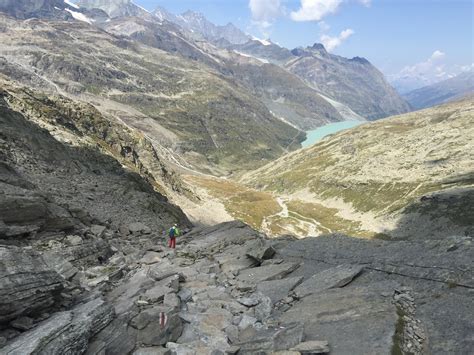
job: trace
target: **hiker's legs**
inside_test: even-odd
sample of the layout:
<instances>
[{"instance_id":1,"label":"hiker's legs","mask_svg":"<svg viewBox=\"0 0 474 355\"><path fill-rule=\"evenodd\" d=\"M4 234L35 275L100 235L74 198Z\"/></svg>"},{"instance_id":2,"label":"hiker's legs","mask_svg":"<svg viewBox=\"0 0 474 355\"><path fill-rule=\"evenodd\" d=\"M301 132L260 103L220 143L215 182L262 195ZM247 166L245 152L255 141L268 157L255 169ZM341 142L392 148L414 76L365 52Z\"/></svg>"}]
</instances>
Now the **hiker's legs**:
<instances>
[{"instance_id":1,"label":"hiker's legs","mask_svg":"<svg viewBox=\"0 0 474 355\"><path fill-rule=\"evenodd\" d=\"M169 238L168 247L171 248L172 246L172 242L173 238Z\"/></svg>"},{"instance_id":2,"label":"hiker's legs","mask_svg":"<svg viewBox=\"0 0 474 355\"><path fill-rule=\"evenodd\" d=\"M174 250L176 247L176 238L172 238L171 241L171 246Z\"/></svg>"}]
</instances>

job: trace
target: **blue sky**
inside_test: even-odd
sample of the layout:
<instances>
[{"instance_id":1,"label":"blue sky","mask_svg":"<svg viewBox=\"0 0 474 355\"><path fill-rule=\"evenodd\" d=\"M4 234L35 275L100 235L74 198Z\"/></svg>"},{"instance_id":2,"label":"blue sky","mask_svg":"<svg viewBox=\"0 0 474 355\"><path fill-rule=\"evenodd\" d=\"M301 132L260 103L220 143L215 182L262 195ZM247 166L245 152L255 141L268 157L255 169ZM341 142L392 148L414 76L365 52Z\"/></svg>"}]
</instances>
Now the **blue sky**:
<instances>
[{"instance_id":1,"label":"blue sky","mask_svg":"<svg viewBox=\"0 0 474 355\"><path fill-rule=\"evenodd\" d=\"M217 24L233 23L246 32L261 38L268 37L283 46L290 48L310 45L316 42L323 42L333 53L348 57L359 56L366 57L388 76L391 81L400 82L400 86L419 86L444 79L473 65L473 22L474 12L472 0L135 0L136 3L150 10L159 5L174 13L180 13L189 9L204 13L208 19Z\"/></svg>"}]
</instances>

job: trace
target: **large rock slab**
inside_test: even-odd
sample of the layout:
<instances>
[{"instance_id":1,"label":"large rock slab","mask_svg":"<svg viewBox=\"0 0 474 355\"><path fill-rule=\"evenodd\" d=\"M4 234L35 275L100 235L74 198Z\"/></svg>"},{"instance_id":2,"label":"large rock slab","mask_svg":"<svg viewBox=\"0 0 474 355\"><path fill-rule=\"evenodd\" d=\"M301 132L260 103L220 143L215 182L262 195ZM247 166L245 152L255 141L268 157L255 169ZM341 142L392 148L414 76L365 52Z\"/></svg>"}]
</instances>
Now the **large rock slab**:
<instances>
[{"instance_id":1,"label":"large rock slab","mask_svg":"<svg viewBox=\"0 0 474 355\"><path fill-rule=\"evenodd\" d=\"M349 283L363 271L363 267L358 265L339 265L339 266L322 271L314 275L297 287L295 288L294 292L297 297L300 298L329 289L334 288L343 287Z\"/></svg>"},{"instance_id":2,"label":"large rock slab","mask_svg":"<svg viewBox=\"0 0 474 355\"><path fill-rule=\"evenodd\" d=\"M238 275L237 279L243 282L257 284L264 281L275 280L281 279L298 268L300 263L284 262L280 264L272 264L244 270Z\"/></svg>"},{"instance_id":3,"label":"large rock slab","mask_svg":"<svg viewBox=\"0 0 474 355\"><path fill-rule=\"evenodd\" d=\"M64 286L64 279L56 272L49 268L40 255L33 251L11 246L0 246L0 324L9 322L9 321L21 316L35 316L49 309L55 302Z\"/></svg>"},{"instance_id":4,"label":"large rock slab","mask_svg":"<svg viewBox=\"0 0 474 355\"><path fill-rule=\"evenodd\" d=\"M303 325L300 323L283 324L277 328L264 329L257 331L244 333L239 342L234 345L240 347L239 353L245 354L268 353L281 350L287 350L301 343L303 336Z\"/></svg>"},{"instance_id":5,"label":"large rock slab","mask_svg":"<svg viewBox=\"0 0 474 355\"><path fill-rule=\"evenodd\" d=\"M266 243L263 243L263 245L253 248L247 251L246 255L260 263L264 261L272 258L276 252L274 248L270 245Z\"/></svg>"},{"instance_id":6,"label":"large rock slab","mask_svg":"<svg viewBox=\"0 0 474 355\"><path fill-rule=\"evenodd\" d=\"M182 335L183 325L181 319L172 307L162 306L157 306L146 310L145 310L131 320L130 326L138 330L137 335L137 343L146 345L147 346L155 346L164 345L168 342L174 342Z\"/></svg>"},{"instance_id":7,"label":"large rock slab","mask_svg":"<svg viewBox=\"0 0 474 355\"><path fill-rule=\"evenodd\" d=\"M258 284L257 285L257 291L261 293L270 298L273 304L279 301L288 296L289 292L291 291L303 281L303 277L291 277L278 280L268 281L264 281Z\"/></svg>"},{"instance_id":8,"label":"large rock slab","mask_svg":"<svg viewBox=\"0 0 474 355\"><path fill-rule=\"evenodd\" d=\"M2 349L2 354L9 355L39 354L60 355L67 353L72 354L82 354L87 350L89 339L110 323L114 316L113 308L102 299L96 299L85 304L79 306L67 312L61 312L56 314L33 329L24 333Z\"/></svg>"},{"instance_id":9,"label":"large rock slab","mask_svg":"<svg viewBox=\"0 0 474 355\"><path fill-rule=\"evenodd\" d=\"M307 342L303 342L290 350L295 351L302 355L309 354L313 355L314 354L327 354L330 352L329 345L327 341L311 341Z\"/></svg>"},{"instance_id":10,"label":"large rock slab","mask_svg":"<svg viewBox=\"0 0 474 355\"><path fill-rule=\"evenodd\" d=\"M331 354L390 354L392 350L393 337L398 319L396 308L391 301L391 297L385 297L381 295L388 290L393 290L393 283L384 282L367 287L352 287L333 289L307 296L280 317L282 322L299 322L304 325L304 331L305 341L325 339L331 344Z\"/></svg>"}]
</instances>

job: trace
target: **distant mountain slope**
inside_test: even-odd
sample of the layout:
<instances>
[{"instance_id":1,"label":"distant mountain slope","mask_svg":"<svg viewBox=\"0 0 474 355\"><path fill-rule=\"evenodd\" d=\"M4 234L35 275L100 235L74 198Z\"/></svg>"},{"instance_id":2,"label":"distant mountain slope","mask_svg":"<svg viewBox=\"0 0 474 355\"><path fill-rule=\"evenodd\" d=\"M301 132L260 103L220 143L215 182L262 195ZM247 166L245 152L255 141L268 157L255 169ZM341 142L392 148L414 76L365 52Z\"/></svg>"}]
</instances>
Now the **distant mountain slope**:
<instances>
[{"instance_id":1,"label":"distant mountain slope","mask_svg":"<svg viewBox=\"0 0 474 355\"><path fill-rule=\"evenodd\" d=\"M365 59L358 57L348 59L327 53L323 45L319 44L304 49L300 48L291 51L268 40L261 40L249 37L232 24L224 26L217 26L206 19L204 15L189 10L181 15L174 15L163 8L159 7L153 13L154 17L160 21L171 22L181 27L183 34L191 41L208 41L218 47L230 50L259 60L278 65L284 69L298 76L314 89L329 99L325 104L333 105L339 116L347 116L344 112L355 111L354 117L358 115L370 120L378 119L392 115L408 112L410 107L387 82L382 74ZM98 0L82 0L79 4L90 9L97 7L111 14L112 6L116 13L128 13L128 8L136 6L129 0L114 0L110 1ZM306 123L299 128L309 129ZM293 112L289 115L293 117L299 116ZM329 121L334 121L339 119L334 116ZM145 14L144 18L149 19L149 14ZM125 10L118 11L120 5ZM325 109L322 118L329 110ZM283 113L281 109L279 115Z\"/></svg>"},{"instance_id":2,"label":"distant mountain slope","mask_svg":"<svg viewBox=\"0 0 474 355\"><path fill-rule=\"evenodd\" d=\"M410 109L408 105L388 83L382 73L364 58L357 57L350 59L345 58L328 53L321 44L317 44L312 47L303 50L297 49L292 52L295 57L285 64L285 68L302 78L320 92L332 99L345 104L350 107L353 111L369 120L373 120L397 114L408 112Z\"/></svg>"},{"instance_id":3,"label":"distant mountain slope","mask_svg":"<svg viewBox=\"0 0 474 355\"><path fill-rule=\"evenodd\" d=\"M298 48L290 51L266 40L265 42L253 40L243 45L233 46L227 46L245 54L268 60L281 66L290 72L298 76L319 92L330 99L346 105L357 114L369 120L373 120L410 111L410 106L388 83L383 74L364 58L357 57L350 59L328 53L322 44L317 43L311 47L305 48Z\"/></svg>"},{"instance_id":4,"label":"distant mountain slope","mask_svg":"<svg viewBox=\"0 0 474 355\"><path fill-rule=\"evenodd\" d=\"M32 20L19 26L15 20L0 15L0 26L5 29L0 35L2 50L0 61L0 72L15 80L42 90L58 91L95 103L98 108L108 112L111 116L139 129L165 152L181 160L180 164L189 164L199 170L216 169L216 173L254 165L279 156L288 150L295 149L304 137L303 133L271 115L266 106L245 89L214 70L197 62L164 52L128 39L115 36L82 22L71 22ZM36 46L23 46L26 40Z\"/></svg>"},{"instance_id":5,"label":"distant mountain slope","mask_svg":"<svg viewBox=\"0 0 474 355\"><path fill-rule=\"evenodd\" d=\"M89 9L100 9L104 11L112 18L127 16L151 16L151 14L145 9L137 5L131 0L78 0L73 2L80 6Z\"/></svg>"},{"instance_id":6,"label":"distant mountain slope","mask_svg":"<svg viewBox=\"0 0 474 355\"><path fill-rule=\"evenodd\" d=\"M318 92L304 83L301 79L278 66L241 53L237 51L229 51L216 48L207 42L193 41L186 32L181 32L178 26L165 20L160 23L136 17L124 17L111 20L102 26L107 32L117 35L122 35L150 46L161 49L174 55L178 55L204 64L219 72L226 78L243 87L254 95L277 117L301 130L310 130L329 122L336 122L344 119L334 106L318 94Z\"/></svg>"},{"instance_id":7,"label":"distant mountain slope","mask_svg":"<svg viewBox=\"0 0 474 355\"><path fill-rule=\"evenodd\" d=\"M403 95L413 108L418 109L426 108L458 99L460 99L469 94L474 93L474 71L462 73L457 76L432 85L415 90Z\"/></svg>"},{"instance_id":8,"label":"distant mountain slope","mask_svg":"<svg viewBox=\"0 0 474 355\"><path fill-rule=\"evenodd\" d=\"M394 236L428 236L439 234L473 232L474 216L474 125L474 101L465 100L364 125L330 136L312 147L294 152L247 175L243 181L276 193L280 196L287 196L298 213L308 218L323 206L338 211L338 216L359 223L364 230L376 230L380 227L379 232Z\"/></svg>"},{"instance_id":9,"label":"distant mountain slope","mask_svg":"<svg viewBox=\"0 0 474 355\"><path fill-rule=\"evenodd\" d=\"M216 25L206 19L203 14L191 11L187 11L180 15L175 15L169 12L165 9L161 7L157 7L153 12L156 17L162 20L166 20L174 23L180 26L184 29L193 33L198 37L201 35L203 39L213 42L224 40L234 44L246 43L249 39L249 36L243 32L230 22L224 26Z\"/></svg>"}]
</instances>

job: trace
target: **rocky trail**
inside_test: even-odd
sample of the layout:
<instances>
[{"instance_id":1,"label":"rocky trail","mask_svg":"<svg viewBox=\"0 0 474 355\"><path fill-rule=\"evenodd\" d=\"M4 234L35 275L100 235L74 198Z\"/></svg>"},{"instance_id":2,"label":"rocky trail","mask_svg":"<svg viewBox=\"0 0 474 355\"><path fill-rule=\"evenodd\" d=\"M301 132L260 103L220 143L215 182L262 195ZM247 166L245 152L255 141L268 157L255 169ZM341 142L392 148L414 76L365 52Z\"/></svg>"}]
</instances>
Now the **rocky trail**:
<instances>
[{"instance_id":1,"label":"rocky trail","mask_svg":"<svg viewBox=\"0 0 474 355\"><path fill-rule=\"evenodd\" d=\"M327 354L383 354L468 353L473 346L471 317L474 283L472 270L473 250L471 237L459 237L422 243L357 240L336 234L302 240L290 238L268 239L241 222L230 222L211 227L193 229L179 239L177 250L170 250L165 245L165 238L139 222L117 231L95 224L84 232L86 237L69 236L62 242L44 246L40 253L27 248L1 246L0 277L4 286L1 290L1 354Z\"/></svg>"}]
</instances>

